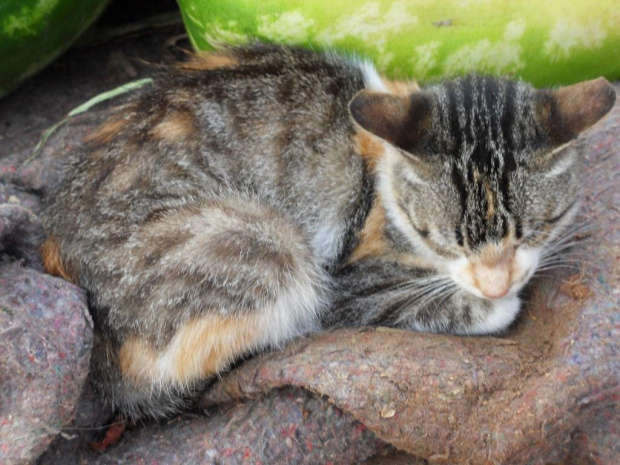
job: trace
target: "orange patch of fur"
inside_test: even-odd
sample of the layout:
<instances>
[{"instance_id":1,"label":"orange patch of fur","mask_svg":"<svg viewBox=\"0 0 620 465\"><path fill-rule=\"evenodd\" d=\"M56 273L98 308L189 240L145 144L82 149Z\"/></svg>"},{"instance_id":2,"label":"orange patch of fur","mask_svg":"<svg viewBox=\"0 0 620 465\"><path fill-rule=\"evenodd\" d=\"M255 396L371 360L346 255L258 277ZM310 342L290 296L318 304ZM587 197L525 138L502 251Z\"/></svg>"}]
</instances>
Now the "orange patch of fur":
<instances>
[{"instance_id":1,"label":"orange patch of fur","mask_svg":"<svg viewBox=\"0 0 620 465\"><path fill-rule=\"evenodd\" d=\"M195 130L193 118L188 113L180 112L176 112L167 116L152 129L151 133L153 137L159 140L176 140L192 134Z\"/></svg>"},{"instance_id":2,"label":"orange patch of fur","mask_svg":"<svg viewBox=\"0 0 620 465\"><path fill-rule=\"evenodd\" d=\"M486 217L489 219L495 214L495 197L493 193L489 182L487 178L483 177L478 170L474 170L473 175L475 183L482 183L484 188L487 199L488 208Z\"/></svg>"},{"instance_id":3,"label":"orange patch of fur","mask_svg":"<svg viewBox=\"0 0 620 465\"><path fill-rule=\"evenodd\" d=\"M123 375L138 383L163 381L184 384L213 375L227 368L233 361L254 348L262 335L258 329L255 315L239 316L204 315L190 320L181 327L167 346L162 351L157 351L146 341L138 337L131 338L121 346L119 357L120 368Z\"/></svg>"},{"instance_id":4,"label":"orange patch of fur","mask_svg":"<svg viewBox=\"0 0 620 465\"><path fill-rule=\"evenodd\" d=\"M136 383L149 380L149 371L153 371L155 366L157 357L156 352L146 341L137 337L135 337L126 341L122 346L119 353L119 365L122 374Z\"/></svg>"},{"instance_id":5,"label":"orange patch of fur","mask_svg":"<svg viewBox=\"0 0 620 465\"><path fill-rule=\"evenodd\" d=\"M183 379L190 378L195 375L196 370L203 377L216 373L224 369L235 359L242 355L253 345L254 339L253 335L258 329L255 323L255 318L239 316L233 317L225 317L213 316L198 318L186 324L180 332L181 348L178 353L177 366L179 377ZM211 350L204 351L205 340L211 340ZM199 363L194 360L196 353L201 355Z\"/></svg>"},{"instance_id":6,"label":"orange patch of fur","mask_svg":"<svg viewBox=\"0 0 620 465\"><path fill-rule=\"evenodd\" d=\"M348 262L352 263L367 257L378 256L383 256L387 254L389 250L389 246L384 237L384 229L386 222L386 214L380 199L379 194L375 199L374 204L369 213L363 228L359 234L359 242L357 246L354 250Z\"/></svg>"},{"instance_id":7,"label":"orange patch of fur","mask_svg":"<svg viewBox=\"0 0 620 465\"><path fill-rule=\"evenodd\" d=\"M487 180L484 184L486 194L487 198L488 207L487 214L487 219L491 219L495 213L495 197L491 189L488 181Z\"/></svg>"},{"instance_id":8,"label":"orange patch of fur","mask_svg":"<svg viewBox=\"0 0 620 465\"><path fill-rule=\"evenodd\" d=\"M358 152L362 158L366 161L370 170L374 175L379 160L384 153L384 146L380 139L370 133L360 129L355 136L355 141L357 145Z\"/></svg>"},{"instance_id":9,"label":"orange patch of fur","mask_svg":"<svg viewBox=\"0 0 620 465\"><path fill-rule=\"evenodd\" d=\"M128 124L123 115L116 115L108 120L93 133L86 136L83 141L86 143L96 145L101 145L109 143L122 129L122 128Z\"/></svg>"},{"instance_id":10,"label":"orange patch of fur","mask_svg":"<svg viewBox=\"0 0 620 465\"><path fill-rule=\"evenodd\" d=\"M238 66L239 62L237 58L228 54L219 52L199 52L194 54L191 59L178 65L179 68L183 69L196 71L217 69L224 68L233 68Z\"/></svg>"},{"instance_id":11,"label":"orange patch of fur","mask_svg":"<svg viewBox=\"0 0 620 465\"><path fill-rule=\"evenodd\" d=\"M363 228L359 234L359 241L357 246L352 253L347 263L350 264L366 258L378 257L389 258L406 266L424 269L433 269L433 264L427 262L420 257L407 253L397 253L391 246L386 239L384 234L384 230L387 220L385 210L378 194L375 202L367 218Z\"/></svg>"},{"instance_id":12,"label":"orange patch of fur","mask_svg":"<svg viewBox=\"0 0 620 465\"><path fill-rule=\"evenodd\" d=\"M390 80L382 76L382 82L391 94L406 96L416 92L420 92L420 87L416 81L412 81Z\"/></svg>"},{"instance_id":13,"label":"orange patch of fur","mask_svg":"<svg viewBox=\"0 0 620 465\"><path fill-rule=\"evenodd\" d=\"M61 258L59 241L56 236L50 236L42 243L40 249L42 256L44 268L46 272L53 276L60 277L70 282L75 283L77 282L77 277L74 270L64 264Z\"/></svg>"}]
</instances>

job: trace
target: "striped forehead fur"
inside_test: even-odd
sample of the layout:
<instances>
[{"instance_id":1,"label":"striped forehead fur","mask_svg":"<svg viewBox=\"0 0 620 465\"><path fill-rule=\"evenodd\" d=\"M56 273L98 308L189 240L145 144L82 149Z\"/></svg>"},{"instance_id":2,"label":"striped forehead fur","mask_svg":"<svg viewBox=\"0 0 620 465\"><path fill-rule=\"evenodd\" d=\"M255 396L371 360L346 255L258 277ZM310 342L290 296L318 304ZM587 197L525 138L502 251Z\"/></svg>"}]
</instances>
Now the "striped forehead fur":
<instances>
[{"instance_id":1,"label":"striped forehead fur","mask_svg":"<svg viewBox=\"0 0 620 465\"><path fill-rule=\"evenodd\" d=\"M489 167L489 161L500 169L507 165L508 170L514 167L515 160L507 159L544 142L544 134L536 123L535 112L532 103L535 90L526 83L482 76L468 76L427 88L426 91L433 104L432 123L432 132L423 149L429 153L448 153L459 158L462 163L466 164L470 161L481 167Z\"/></svg>"},{"instance_id":2,"label":"striped forehead fur","mask_svg":"<svg viewBox=\"0 0 620 465\"><path fill-rule=\"evenodd\" d=\"M534 88L522 82L481 76L468 76L427 88L426 92L432 106L430 130L418 149L427 157L442 161L445 168L450 174L458 193L461 207L461 232L466 236L471 246L479 245L489 238L499 240L509 233L510 225L516 223L510 212L510 191L508 175L530 154L546 143L544 130L537 124L534 105Z\"/></svg>"}]
</instances>

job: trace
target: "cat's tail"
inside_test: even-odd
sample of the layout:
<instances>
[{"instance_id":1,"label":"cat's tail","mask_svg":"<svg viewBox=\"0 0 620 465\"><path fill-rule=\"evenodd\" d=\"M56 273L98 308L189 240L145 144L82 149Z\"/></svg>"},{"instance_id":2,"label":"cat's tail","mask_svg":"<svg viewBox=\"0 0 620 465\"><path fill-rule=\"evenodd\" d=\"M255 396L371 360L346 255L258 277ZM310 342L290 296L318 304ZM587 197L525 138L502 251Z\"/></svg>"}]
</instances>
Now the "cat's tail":
<instances>
[{"instance_id":1,"label":"cat's tail","mask_svg":"<svg viewBox=\"0 0 620 465\"><path fill-rule=\"evenodd\" d=\"M128 417L165 417L177 411L211 379L225 370L239 358L264 349L278 347L293 337L319 329L319 314L324 307L328 289L328 277L312 254L303 233L286 217L253 198L232 195L182 207L149 223L147 231L137 233L136 241L145 249L158 247L165 252L141 251L155 261L156 275L140 278L149 285L147 291L134 291L131 299L126 299L127 315L107 313L97 331L93 355L93 378L108 400ZM122 321L122 327L106 327ZM126 268L133 267L129 259Z\"/></svg>"}]
</instances>

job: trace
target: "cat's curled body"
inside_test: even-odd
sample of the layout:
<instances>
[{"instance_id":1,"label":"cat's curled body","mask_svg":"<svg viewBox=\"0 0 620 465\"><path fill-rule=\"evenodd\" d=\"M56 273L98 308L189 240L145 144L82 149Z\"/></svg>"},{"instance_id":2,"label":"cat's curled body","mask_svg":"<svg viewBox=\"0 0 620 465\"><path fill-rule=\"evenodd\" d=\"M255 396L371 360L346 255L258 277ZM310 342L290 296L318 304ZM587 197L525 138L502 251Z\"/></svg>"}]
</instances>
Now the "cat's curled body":
<instances>
[{"instance_id":1,"label":"cat's curled body","mask_svg":"<svg viewBox=\"0 0 620 465\"><path fill-rule=\"evenodd\" d=\"M42 247L46 268L86 288L95 326L91 377L107 398L126 415L161 417L176 411L206 381L244 354L278 345L294 336L327 327L384 324L427 331L478 334L502 331L514 320L520 306L517 294L533 273L544 245L557 236L576 209L580 155L568 142L606 113L614 102L613 89L602 79L555 91L536 91L524 83L472 76L419 91L416 86L384 81L368 63L288 47L255 45L197 58L144 91L86 139L84 148L69 156L59 188L50 195L45 217L48 236Z\"/></svg>"}]
</instances>

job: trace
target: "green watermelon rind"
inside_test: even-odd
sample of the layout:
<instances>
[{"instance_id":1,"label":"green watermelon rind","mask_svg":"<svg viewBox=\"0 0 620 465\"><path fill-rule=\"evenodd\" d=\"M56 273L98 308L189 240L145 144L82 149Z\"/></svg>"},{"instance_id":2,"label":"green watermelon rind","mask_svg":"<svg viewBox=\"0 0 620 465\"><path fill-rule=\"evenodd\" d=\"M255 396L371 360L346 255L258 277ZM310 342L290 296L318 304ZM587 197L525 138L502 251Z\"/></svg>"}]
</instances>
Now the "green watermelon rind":
<instances>
[{"instance_id":1,"label":"green watermelon rind","mask_svg":"<svg viewBox=\"0 0 620 465\"><path fill-rule=\"evenodd\" d=\"M21 82L47 65L65 51L78 36L98 17L110 0L6 0L0 4L0 97L11 91Z\"/></svg>"},{"instance_id":2,"label":"green watermelon rind","mask_svg":"<svg viewBox=\"0 0 620 465\"><path fill-rule=\"evenodd\" d=\"M613 80L620 79L620 13L617 9L617 0L598 0L594 2L583 0L522 0L515 2L500 0L448 0L433 2L422 0L333 0L329 2L311 2L299 0L178 0L191 42L196 49L208 50L220 43L242 43L255 38L266 41L295 44L315 48L332 48L372 59L381 71L392 77L429 81L470 72L517 76L539 86L568 84L600 76Z\"/></svg>"}]
</instances>

